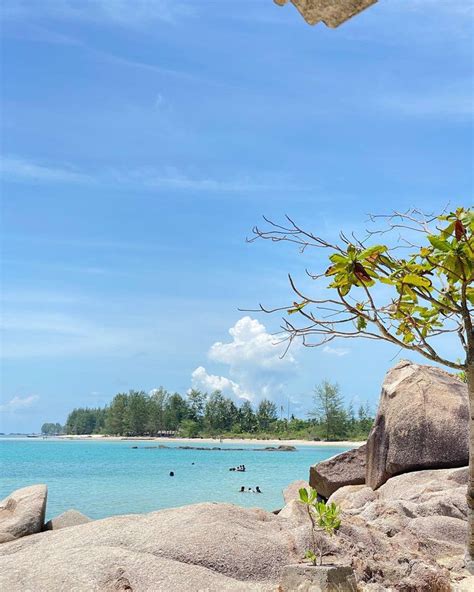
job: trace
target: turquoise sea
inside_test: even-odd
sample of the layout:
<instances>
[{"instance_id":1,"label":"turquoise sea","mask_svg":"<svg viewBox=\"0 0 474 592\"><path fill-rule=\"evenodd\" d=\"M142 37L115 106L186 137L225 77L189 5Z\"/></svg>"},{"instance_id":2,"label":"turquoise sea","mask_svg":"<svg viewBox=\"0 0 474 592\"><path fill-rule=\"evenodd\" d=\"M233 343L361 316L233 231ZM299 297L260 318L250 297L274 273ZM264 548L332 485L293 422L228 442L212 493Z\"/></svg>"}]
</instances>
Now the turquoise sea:
<instances>
[{"instance_id":1,"label":"turquoise sea","mask_svg":"<svg viewBox=\"0 0 474 592\"><path fill-rule=\"evenodd\" d=\"M194 442L190 445L204 447L221 446L232 450L184 450L177 447L188 443L166 443L167 449L145 448L149 446L158 446L161 442L139 441L77 441L48 439L0 438L0 500L16 489L36 483L48 484L47 518L52 517L70 508L74 508L93 518L101 518L117 514L142 513L165 508L206 501L228 502L248 507L262 507L269 510L280 508L283 502L282 489L295 480L308 478L310 465L348 449L340 446L299 446L295 452L272 452L252 450L264 446L253 444L212 444ZM239 493L240 486L253 487L259 485L263 494ZM228 468L245 463L246 473L230 472ZM170 471L174 471L175 477L169 477Z\"/></svg>"}]
</instances>

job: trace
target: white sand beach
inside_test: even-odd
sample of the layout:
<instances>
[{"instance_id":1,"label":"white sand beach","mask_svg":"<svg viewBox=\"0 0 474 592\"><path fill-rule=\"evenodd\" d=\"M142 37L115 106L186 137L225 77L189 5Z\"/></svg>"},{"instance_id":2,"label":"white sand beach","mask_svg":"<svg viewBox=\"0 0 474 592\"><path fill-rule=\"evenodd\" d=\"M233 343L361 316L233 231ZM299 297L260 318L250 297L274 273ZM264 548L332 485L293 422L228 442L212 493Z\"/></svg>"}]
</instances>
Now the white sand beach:
<instances>
[{"instance_id":1,"label":"white sand beach","mask_svg":"<svg viewBox=\"0 0 474 592\"><path fill-rule=\"evenodd\" d=\"M191 438L169 437L132 437L108 436L94 434L90 435L67 435L57 436L61 439L78 440L88 439L110 441L158 441L162 443L180 443L192 445L209 444L217 446L223 444L251 444L269 446L277 446L281 445L296 446L303 446L326 447L330 446L353 447L357 447L363 445L365 441L352 442L354 441L320 441L298 440L263 439L225 438Z\"/></svg>"}]
</instances>

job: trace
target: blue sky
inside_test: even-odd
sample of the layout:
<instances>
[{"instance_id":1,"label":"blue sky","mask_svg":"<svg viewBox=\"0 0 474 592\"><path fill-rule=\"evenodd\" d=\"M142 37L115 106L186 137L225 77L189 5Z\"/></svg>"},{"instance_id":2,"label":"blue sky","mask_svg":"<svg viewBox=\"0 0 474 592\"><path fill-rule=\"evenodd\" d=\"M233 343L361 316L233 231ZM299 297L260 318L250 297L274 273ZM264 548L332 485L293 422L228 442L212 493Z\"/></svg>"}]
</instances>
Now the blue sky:
<instances>
[{"instance_id":1,"label":"blue sky","mask_svg":"<svg viewBox=\"0 0 474 592\"><path fill-rule=\"evenodd\" d=\"M375 407L383 375L399 356L395 348L368 342L339 343L327 351L296 348L281 362L271 334L279 328L279 317L238 312L261 301L273 307L291 302L286 272L302 277L304 264L316 269L326 265L318 252L302 260L294 248L264 243L246 244L245 239L264 214L277 220L287 213L305 226L333 238L339 229L363 229L368 214L415 206L429 210L472 202L473 130L473 3L465 0L383 0L336 30L306 25L293 6L279 7L269 0L154 0L34 1L4 0L2 8L2 277L2 326L1 431L37 431L43 421L62 421L73 406L106 404L115 393L133 388L149 390L160 385L184 393L190 386L219 387L235 398L272 396L279 404L290 398L294 413L303 414L311 404L311 390L323 377L339 381L347 401L370 401Z\"/></svg>"}]
</instances>

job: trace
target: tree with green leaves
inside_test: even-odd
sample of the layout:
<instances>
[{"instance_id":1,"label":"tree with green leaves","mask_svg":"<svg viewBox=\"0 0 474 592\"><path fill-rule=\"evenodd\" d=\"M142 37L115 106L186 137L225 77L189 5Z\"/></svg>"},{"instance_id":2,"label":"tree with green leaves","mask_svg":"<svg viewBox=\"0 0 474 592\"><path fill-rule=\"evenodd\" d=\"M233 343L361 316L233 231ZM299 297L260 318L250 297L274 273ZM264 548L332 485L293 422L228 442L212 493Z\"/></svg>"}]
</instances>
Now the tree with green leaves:
<instances>
[{"instance_id":1,"label":"tree with green leaves","mask_svg":"<svg viewBox=\"0 0 474 592\"><path fill-rule=\"evenodd\" d=\"M257 408L256 417L257 423L261 431L266 431L270 429L272 423L278 419L277 407L275 403L267 399L263 399L259 404Z\"/></svg>"},{"instance_id":2,"label":"tree with green leaves","mask_svg":"<svg viewBox=\"0 0 474 592\"><path fill-rule=\"evenodd\" d=\"M309 413L310 417L316 418L323 429L324 436L326 440L336 439L345 436L345 425L347 422L347 415L343 406L343 399L340 393L340 389L338 384L324 380L315 389L314 393L315 409Z\"/></svg>"},{"instance_id":3,"label":"tree with green leaves","mask_svg":"<svg viewBox=\"0 0 474 592\"><path fill-rule=\"evenodd\" d=\"M150 394L146 422L147 431L152 435L156 435L166 430L167 429L166 420L167 407L169 399L169 393L161 385L158 389L154 389Z\"/></svg>"},{"instance_id":4,"label":"tree with green leaves","mask_svg":"<svg viewBox=\"0 0 474 592\"><path fill-rule=\"evenodd\" d=\"M257 420L250 401L245 400L242 404L239 410L239 414L238 414L240 426L243 432L251 433L255 431L257 426Z\"/></svg>"},{"instance_id":5,"label":"tree with green leaves","mask_svg":"<svg viewBox=\"0 0 474 592\"><path fill-rule=\"evenodd\" d=\"M188 418L196 422L198 426L202 427L205 406L207 398L207 393L204 393L199 390L195 389L191 389L188 393L187 397L188 407Z\"/></svg>"},{"instance_id":6,"label":"tree with green leaves","mask_svg":"<svg viewBox=\"0 0 474 592\"><path fill-rule=\"evenodd\" d=\"M208 397L205 407L205 413L204 418L205 424L212 433L230 430L234 421L237 416L237 409L234 403L223 395L221 391L216 390Z\"/></svg>"},{"instance_id":7,"label":"tree with green leaves","mask_svg":"<svg viewBox=\"0 0 474 592\"><path fill-rule=\"evenodd\" d=\"M128 402L128 395L124 393L118 393L113 399L108 409L105 428L107 433L113 435L125 435L125 418Z\"/></svg>"},{"instance_id":8,"label":"tree with green leaves","mask_svg":"<svg viewBox=\"0 0 474 592\"><path fill-rule=\"evenodd\" d=\"M50 435L50 436L62 434L64 429L63 428L60 423L51 423L47 422L42 425L41 429L41 433L45 435Z\"/></svg>"},{"instance_id":9,"label":"tree with green leaves","mask_svg":"<svg viewBox=\"0 0 474 592\"><path fill-rule=\"evenodd\" d=\"M393 213L387 216L371 216L370 221L375 225L362 237L341 233L339 242L328 240L301 227L288 217L284 224L277 224L266 218L267 229L254 228L254 236L249 240L266 239L276 242L289 242L298 246L300 251L323 250L329 263L320 272L307 271L308 276L318 284L317 296L302 291L290 275L289 282L295 296L292 305L272 310L259 306L263 312L286 311L282 328L289 347L294 339L301 338L304 345L313 347L323 345L339 338L347 339L362 338L385 341L422 356L433 362L465 374L468 387L470 408L470 474L467 497L470 512L467 563L470 570L474 572L474 287L474 208L460 207L453 211L445 211L438 215L426 215L416 209ZM439 346L439 339L451 335L458 343L458 353L451 358L445 355ZM326 298L320 288L327 288L331 293Z\"/></svg>"},{"instance_id":10,"label":"tree with green leaves","mask_svg":"<svg viewBox=\"0 0 474 592\"><path fill-rule=\"evenodd\" d=\"M127 405L124 416L124 429L125 435L132 436L140 436L148 434L147 423L150 401L149 396L144 392L130 391L127 400Z\"/></svg>"},{"instance_id":11,"label":"tree with green leaves","mask_svg":"<svg viewBox=\"0 0 474 592\"><path fill-rule=\"evenodd\" d=\"M169 396L165 409L165 418L164 424L167 430L176 431L179 427L183 420L187 418L189 409L188 408L187 402L179 393L175 393Z\"/></svg>"}]
</instances>

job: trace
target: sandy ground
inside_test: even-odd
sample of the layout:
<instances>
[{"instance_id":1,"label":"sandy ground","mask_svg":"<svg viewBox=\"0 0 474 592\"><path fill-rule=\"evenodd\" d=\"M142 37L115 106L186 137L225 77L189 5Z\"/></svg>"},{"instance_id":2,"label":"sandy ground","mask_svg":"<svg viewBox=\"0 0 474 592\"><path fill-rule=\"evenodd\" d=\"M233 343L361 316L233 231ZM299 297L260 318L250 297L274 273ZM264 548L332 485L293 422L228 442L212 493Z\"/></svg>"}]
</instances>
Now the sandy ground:
<instances>
[{"instance_id":1,"label":"sandy ground","mask_svg":"<svg viewBox=\"0 0 474 592\"><path fill-rule=\"evenodd\" d=\"M140 437L130 437L128 438L122 437L95 435L65 435L58 437L62 439L81 440L123 441L124 440L149 441L158 441L164 443L182 443L191 445L210 444L217 446L223 444L253 444L269 446L289 445L298 446L311 446L315 447L338 446L356 447L360 446L366 442L336 441L338 442L324 441L292 440L286 440L270 439L266 440L258 439L242 439L236 438L232 439L202 438L184 438L158 437L154 438Z\"/></svg>"}]
</instances>

